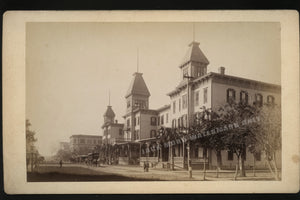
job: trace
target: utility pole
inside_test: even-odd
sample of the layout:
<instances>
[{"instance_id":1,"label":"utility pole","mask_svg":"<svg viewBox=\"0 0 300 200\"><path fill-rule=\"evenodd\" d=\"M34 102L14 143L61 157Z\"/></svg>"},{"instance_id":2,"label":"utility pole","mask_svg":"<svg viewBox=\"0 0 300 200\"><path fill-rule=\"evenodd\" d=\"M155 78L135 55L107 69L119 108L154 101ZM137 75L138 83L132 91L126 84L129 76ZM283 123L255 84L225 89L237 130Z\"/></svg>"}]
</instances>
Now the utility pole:
<instances>
[{"instance_id":1,"label":"utility pole","mask_svg":"<svg viewBox=\"0 0 300 200\"><path fill-rule=\"evenodd\" d=\"M187 78L187 135L189 135L189 131L190 123L189 119L190 117L189 107L190 107L189 103L190 99L189 88L189 83L190 79L195 78L191 76L184 75L183 78ZM192 171L190 155L190 142L188 139L187 144L187 158L188 170L189 178L192 178Z\"/></svg>"}]
</instances>

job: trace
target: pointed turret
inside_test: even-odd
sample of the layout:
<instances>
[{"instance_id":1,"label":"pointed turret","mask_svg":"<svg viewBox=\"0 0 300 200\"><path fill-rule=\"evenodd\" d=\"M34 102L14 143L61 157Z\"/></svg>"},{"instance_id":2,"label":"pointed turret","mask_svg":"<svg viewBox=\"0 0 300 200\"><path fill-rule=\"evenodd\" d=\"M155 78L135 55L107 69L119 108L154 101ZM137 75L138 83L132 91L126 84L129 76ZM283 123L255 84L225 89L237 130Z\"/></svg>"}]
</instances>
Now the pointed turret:
<instances>
[{"instance_id":1,"label":"pointed turret","mask_svg":"<svg viewBox=\"0 0 300 200\"><path fill-rule=\"evenodd\" d=\"M142 73L135 72L133 75L134 77L131 82L128 90L125 96L125 98L129 97L131 95L139 95L149 97L150 95L150 93L142 76Z\"/></svg>"},{"instance_id":2,"label":"pointed turret","mask_svg":"<svg viewBox=\"0 0 300 200\"><path fill-rule=\"evenodd\" d=\"M132 75L134 76L131 82L128 90L125 96L127 102L127 106L126 113L129 113L133 111L134 109L139 108L144 109L148 109L149 99L150 93L142 76L142 73L136 72Z\"/></svg>"},{"instance_id":3,"label":"pointed turret","mask_svg":"<svg viewBox=\"0 0 300 200\"><path fill-rule=\"evenodd\" d=\"M113 110L112 111L112 106L108 105L110 106L107 106L107 109L104 115L103 114L104 118L104 123L108 123L108 122L112 123L114 122L115 114Z\"/></svg>"},{"instance_id":4,"label":"pointed turret","mask_svg":"<svg viewBox=\"0 0 300 200\"><path fill-rule=\"evenodd\" d=\"M190 62L197 62L202 63L208 65L209 63L208 59L206 57L199 47L200 43L194 41L189 44L189 48L186 54L179 67L182 68L182 67Z\"/></svg>"},{"instance_id":5,"label":"pointed turret","mask_svg":"<svg viewBox=\"0 0 300 200\"><path fill-rule=\"evenodd\" d=\"M182 75L184 76L186 75L194 77L199 77L205 75L207 71L207 66L209 63L208 59L206 57L199 47L200 43L194 41L189 44L189 48L184 58L180 64L179 67L182 71Z\"/></svg>"}]
</instances>

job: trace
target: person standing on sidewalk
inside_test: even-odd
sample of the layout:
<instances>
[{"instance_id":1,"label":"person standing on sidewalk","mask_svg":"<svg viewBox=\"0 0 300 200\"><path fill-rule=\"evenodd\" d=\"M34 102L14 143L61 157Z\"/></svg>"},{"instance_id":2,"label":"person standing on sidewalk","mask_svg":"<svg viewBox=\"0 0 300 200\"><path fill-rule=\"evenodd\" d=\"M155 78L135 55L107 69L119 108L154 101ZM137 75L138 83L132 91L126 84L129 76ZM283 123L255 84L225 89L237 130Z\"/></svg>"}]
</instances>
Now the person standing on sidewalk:
<instances>
[{"instance_id":1,"label":"person standing on sidewalk","mask_svg":"<svg viewBox=\"0 0 300 200\"><path fill-rule=\"evenodd\" d=\"M62 168L62 165L63 163L61 159L59 163L60 164L60 168Z\"/></svg>"}]
</instances>

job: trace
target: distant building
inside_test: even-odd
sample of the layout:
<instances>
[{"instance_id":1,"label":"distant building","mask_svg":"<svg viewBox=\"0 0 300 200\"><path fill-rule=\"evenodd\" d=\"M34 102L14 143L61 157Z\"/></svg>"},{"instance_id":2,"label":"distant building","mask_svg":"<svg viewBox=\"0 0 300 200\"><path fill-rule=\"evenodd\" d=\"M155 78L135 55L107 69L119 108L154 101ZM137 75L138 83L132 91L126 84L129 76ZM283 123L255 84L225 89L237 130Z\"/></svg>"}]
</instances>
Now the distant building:
<instances>
[{"instance_id":1,"label":"distant building","mask_svg":"<svg viewBox=\"0 0 300 200\"><path fill-rule=\"evenodd\" d=\"M124 141L123 132L123 130L124 124L118 123L117 119L116 121L115 118L115 114L113 110L112 111L112 106L108 105L110 106L107 106L107 109L104 115L103 114L104 119L104 123L102 126L103 132L103 136L102 141L103 139L103 144L114 144L118 142Z\"/></svg>"},{"instance_id":2,"label":"distant building","mask_svg":"<svg viewBox=\"0 0 300 200\"><path fill-rule=\"evenodd\" d=\"M102 136L92 135L85 135L81 134L83 135L72 135L70 138L70 148L71 152L72 152L79 155L89 153L93 151L97 145L101 145L102 143Z\"/></svg>"},{"instance_id":3,"label":"distant building","mask_svg":"<svg viewBox=\"0 0 300 200\"><path fill-rule=\"evenodd\" d=\"M70 143L68 142L60 142L60 150L69 151L70 149Z\"/></svg>"}]
</instances>

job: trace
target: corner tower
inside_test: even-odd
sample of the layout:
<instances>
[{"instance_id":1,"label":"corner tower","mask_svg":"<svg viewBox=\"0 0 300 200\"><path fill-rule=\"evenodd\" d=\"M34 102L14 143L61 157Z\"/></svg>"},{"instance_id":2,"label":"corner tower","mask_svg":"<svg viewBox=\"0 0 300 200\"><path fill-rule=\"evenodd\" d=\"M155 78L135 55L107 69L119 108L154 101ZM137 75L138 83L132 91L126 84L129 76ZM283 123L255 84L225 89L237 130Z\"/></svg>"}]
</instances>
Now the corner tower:
<instances>
[{"instance_id":1,"label":"corner tower","mask_svg":"<svg viewBox=\"0 0 300 200\"><path fill-rule=\"evenodd\" d=\"M136 72L133 74L133 78L131 82L127 92L125 96L126 100L126 106L127 104L126 113L127 114L131 112L136 108L147 109L149 108L149 101L150 93L142 76L142 73Z\"/></svg>"}]
</instances>

